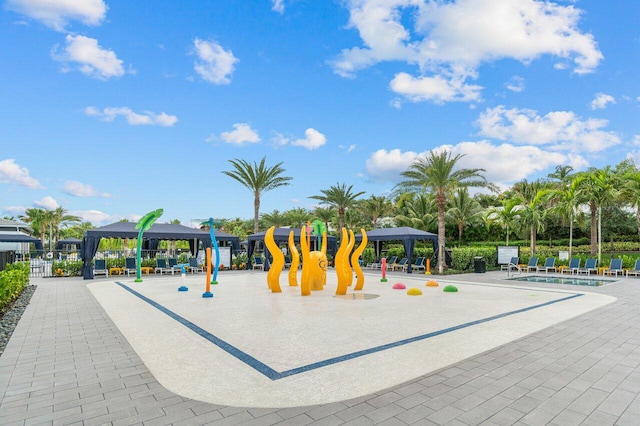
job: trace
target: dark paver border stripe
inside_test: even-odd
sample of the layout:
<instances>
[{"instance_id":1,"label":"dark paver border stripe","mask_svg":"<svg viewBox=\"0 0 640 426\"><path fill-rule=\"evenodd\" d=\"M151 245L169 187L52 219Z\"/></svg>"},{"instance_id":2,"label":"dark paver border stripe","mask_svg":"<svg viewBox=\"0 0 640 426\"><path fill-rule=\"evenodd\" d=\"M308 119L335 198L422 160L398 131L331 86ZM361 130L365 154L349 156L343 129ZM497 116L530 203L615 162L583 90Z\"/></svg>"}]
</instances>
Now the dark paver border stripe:
<instances>
[{"instance_id":1,"label":"dark paver border stripe","mask_svg":"<svg viewBox=\"0 0 640 426\"><path fill-rule=\"evenodd\" d=\"M386 344L328 359L281 372L277 371L243 351L228 343L151 299L141 294L121 282L114 282L119 286L167 315L244 363L272 380L277 380L316 369L389 349L423 340L473 326L547 306L583 296L583 294L574 294L567 297L520 309L473 321L436 331Z\"/></svg>"}]
</instances>

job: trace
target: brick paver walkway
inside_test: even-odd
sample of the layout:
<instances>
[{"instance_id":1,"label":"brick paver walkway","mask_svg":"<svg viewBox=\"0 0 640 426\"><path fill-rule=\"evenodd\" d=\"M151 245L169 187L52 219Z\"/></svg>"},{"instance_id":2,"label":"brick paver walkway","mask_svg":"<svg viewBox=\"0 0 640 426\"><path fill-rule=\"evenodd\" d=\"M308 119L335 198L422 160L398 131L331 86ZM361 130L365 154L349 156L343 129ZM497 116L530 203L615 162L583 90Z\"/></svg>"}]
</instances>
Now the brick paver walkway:
<instances>
[{"instance_id":1,"label":"brick paver walkway","mask_svg":"<svg viewBox=\"0 0 640 426\"><path fill-rule=\"evenodd\" d=\"M617 302L396 387L353 400L316 406L281 409L264 409L227 407L189 400L165 390L154 378L80 279L43 279L33 281L39 287L0 360L0 425L57 424L65 425L130 424L157 425L251 424L328 425L403 425L407 424L436 425L640 425L640 279L631 278L602 288L587 290L615 296Z\"/></svg>"}]
</instances>

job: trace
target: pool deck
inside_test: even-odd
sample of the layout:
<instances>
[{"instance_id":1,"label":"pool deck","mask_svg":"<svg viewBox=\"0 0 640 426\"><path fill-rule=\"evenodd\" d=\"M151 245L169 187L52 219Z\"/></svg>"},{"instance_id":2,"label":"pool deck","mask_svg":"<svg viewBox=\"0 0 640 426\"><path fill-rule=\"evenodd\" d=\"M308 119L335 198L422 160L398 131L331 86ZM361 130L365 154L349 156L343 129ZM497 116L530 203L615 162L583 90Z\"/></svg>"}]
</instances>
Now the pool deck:
<instances>
[{"instance_id":1,"label":"pool deck","mask_svg":"<svg viewBox=\"0 0 640 426\"><path fill-rule=\"evenodd\" d=\"M497 283L541 289L560 289L571 292L585 292L613 296L616 301L394 386L363 396L329 403L282 408L233 407L198 401L174 394L160 384L87 286L102 280L60 279L32 280L39 286L0 360L0 421L3 425L48 424L135 424L154 425L251 424L260 425L349 424L528 425L551 424L636 425L640 423L640 278L622 278L618 282L599 287L507 282L505 272L467 274L450 278L459 281ZM390 273L390 281L407 275Z\"/></svg>"}]
</instances>

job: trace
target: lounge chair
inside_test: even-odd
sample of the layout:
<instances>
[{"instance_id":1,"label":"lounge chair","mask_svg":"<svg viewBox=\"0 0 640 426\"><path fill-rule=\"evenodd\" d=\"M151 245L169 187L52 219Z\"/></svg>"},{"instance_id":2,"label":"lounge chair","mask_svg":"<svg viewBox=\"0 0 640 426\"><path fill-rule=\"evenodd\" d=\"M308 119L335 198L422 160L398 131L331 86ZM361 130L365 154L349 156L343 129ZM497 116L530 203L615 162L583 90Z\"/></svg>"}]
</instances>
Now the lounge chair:
<instances>
[{"instance_id":1,"label":"lounge chair","mask_svg":"<svg viewBox=\"0 0 640 426\"><path fill-rule=\"evenodd\" d=\"M528 264L526 266L526 271L529 272L534 272L538 270L538 257L531 257L529 260Z\"/></svg>"},{"instance_id":2,"label":"lounge chair","mask_svg":"<svg viewBox=\"0 0 640 426\"><path fill-rule=\"evenodd\" d=\"M160 273L161 275L166 272L172 272L171 268L168 267L166 258L157 258L156 261L156 266L154 269L154 273Z\"/></svg>"},{"instance_id":3,"label":"lounge chair","mask_svg":"<svg viewBox=\"0 0 640 426\"><path fill-rule=\"evenodd\" d=\"M177 258L169 258L168 261L168 266L170 270L172 275L177 271L181 273L181 268L178 264Z\"/></svg>"},{"instance_id":4,"label":"lounge chair","mask_svg":"<svg viewBox=\"0 0 640 426\"><path fill-rule=\"evenodd\" d=\"M588 258L585 263L585 267L583 268L579 268L577 272L578 273L585 273L589 276L592 271L596 274L598 273L597 263L597 259L595 258Z\"/></svg>"},{"instance_id":5,"label":"lounge chair","mask_svg":"<svg viewBox=\"0 0 640 426\"><path fill-rule=\"evenodd\" d=\"M193 273L198 272L203 272L204 270L202 266L198 264L198 259L196 258L189 258L189 271Z\"/></svg>"},{"instance_id":6,"label":"lounge chair","mask_svg":"<svg viewBox=\"0 0 640 426\"><path fill-rule=\"evenodd\" d=\"M254 271L255 269L259 269L264 270L264 265L262 257L258 256L257 255L254 259L253 267Z\"/></svg>"},{"instance_id":7,"label":"lounge chair","mask_svg":"<svg viewBox=\"0 0 640 426\"><path fill-rule=\"evenodd\" d=\"M403 258L397 263L395 263L390 266L391 270L395 271L396 270L402 270L402 271L406 270L408 262L408 260L407 258Z\"/></svg>"},{"instance_id":8,"label":"lounge chair","mask_svg":"<svg viewBox=\"0 0 640 426\"><path fill-rule=\"evenodd\" d=\"M425 259L425 257L419 257L416 259L416 263L411 265L412 269L422 270L426 270Z\"/></svg>"},{"instance_id":9,"label":"lounge chair","mask_svg":"<svg viewBox=\"0 0 640 426\"><path fill-rule=\"evenodd\" d=\"M286 269L290 268L292 261L291 256L287 255L284 258L284 268Z\"/></svg>"},{"instance_id":10,"label":"lounge chair","mask_svg":"<svg viewBox=\"0 0 640 426\"><path fill-rule=\"evenodd\" d=\"M536 271L545 271L545 273L547 273L552 270L554 272L558 271L557 270L555 266L555 258L551 257L545 259L545 262L543 266L537 267Z\"/></svg>"},{"instance_id":11,"label":"lounge chair","mask_svg":"<svg viewBox=\"0 0 640 426\"><path fill-rule=\"evenodd\" d=\"M635 263L634 269L630 270L627 270L626 273L627 276L632 275L639 276L640 274L640 259L637 259Z\"/></svg>"},{"instance_id":12,"label":"lounge chair","mask_svg":"<svg viewBox=\"0 0 640 426\"><path fill-rule=\"evenodd\" d=\"M392 256L391 258L387 259L386 264L386 269L388 270L392 270L394 264L396 264L398 257L396 256Z\"/></svg>"},{"instance_id":13,"label":"lounge chair","mask_svg":"<svg viewBox=\"0 0 640 426\"><path fill-rule=\"evenodd\" d=\"M103 274L107 277L109 276L109 272L106 266L106 260L104 259L96 259L94 262L94 276L98 275Z\"/></svg>"},{"instance_id":14,"label":"lounge chair","mask_svg":"<svg viewBox=\"0 0 640 426\"><path fill-rule=\"evenodd\" d=\"M609 268L603 271L603 275L608 275L610 276L615 274L616 277L619 274L624 275L625 272L622 267L622 259L611 259Z\"/></svg>"},{"instance_id":15,"label":"lounge chair","mask_svg":"<svg viewBox=\"0 0 640 426\"><path fill-rule=\"evenodd\" d=\"M506 264L501 265L501 270L511 271L512 270L520 270L519 263L519 257L512 257L508 263Z\"/></svg>"},{"instance_id":16,"label":"lounge chair","mask_svg":"<svg viewBox=\"0 0 640 426\"><path fill-rule=\"evenodd\" d=\"M136 263L136 259L134 258L126 258L125 261L125 266L124 271L129 277L131 273L137 274Z\"/></svg>"},{"instance_id":17,"label":"lounge chair","mask_svg":"<svg viewBox=\"0 0 640 426\"><path fill-rule=\"evenodd\" d=\"M565 273L566 272L571 274L575 273L577 274L580 268L581 260L580 258L571 258L571 259L568 266L560 271L561 273Z\"/></svg>"}]
</instances>

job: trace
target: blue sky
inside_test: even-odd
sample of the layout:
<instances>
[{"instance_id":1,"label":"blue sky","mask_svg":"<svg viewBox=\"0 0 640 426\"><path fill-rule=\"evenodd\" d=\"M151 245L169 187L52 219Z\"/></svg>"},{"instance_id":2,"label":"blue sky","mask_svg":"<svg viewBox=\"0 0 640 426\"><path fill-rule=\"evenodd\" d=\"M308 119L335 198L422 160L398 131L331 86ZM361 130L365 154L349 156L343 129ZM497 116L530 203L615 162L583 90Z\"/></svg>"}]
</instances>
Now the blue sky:
<instances>
[{"instance_id":1,"label":"blue sky","mask_svg":"<svg viewBox=\"0 0 640 426\"><path fill-rule=\"evenodd\" d=\"M198 218L252 218L253 197L250 191L220 172L231 169L230 158L258 161L265 155L269 166L281 161L293 185L264 193L260 212L315 207L311 197L340 182L371 195L388 195L412 161L436 148L464 154L460 166L485 168L487 179L505 188L520 180L546 176L558 165L572 165L576 170L613 165L629 157L640 162L640 84L636 75L640 59L639 9L636 1L618 1L614 7L603 1L466 0L446 1L412 0L278 0L186 2L167 1L141 2L102 0L5 0L0 11L0 113L3 123L0 140L0 214L18 216L28 207L63 208L99 226L125 218L135 220L149 211L164 207L163 220L178 219L185 223Z\"/></svg>"}]
</instances>

